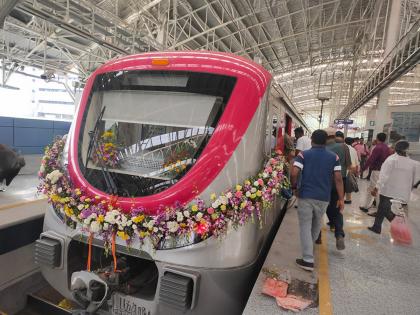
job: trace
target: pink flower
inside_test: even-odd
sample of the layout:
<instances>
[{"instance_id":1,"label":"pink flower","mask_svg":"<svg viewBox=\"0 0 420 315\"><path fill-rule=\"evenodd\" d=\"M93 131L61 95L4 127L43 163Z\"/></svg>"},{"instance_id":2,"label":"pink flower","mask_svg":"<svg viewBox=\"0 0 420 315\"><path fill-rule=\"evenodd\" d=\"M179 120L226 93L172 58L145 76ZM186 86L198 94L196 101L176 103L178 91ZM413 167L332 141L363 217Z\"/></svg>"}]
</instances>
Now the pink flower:
<instances>
[{"instance_id":1,"label":"pink flower","mask_svg":"<svg viewBox=\"0 0 420 315\"><path fill-rule=\"evenodd\" d=\"M266 170L269 174L270 173L272 172L272 167L269 166Z\"/></svg>"},{"instance_id":2,"label":"pink flower","mask_svg":"<svg viewBox=\"0 0 420 315\"><path fill-rule=\"evenodd\" d=\"M236 192L235 193L235 197L240 198L241 198L243 194L242 191L238 191Z\"/></svg>"},{"instance_id":3,"label":"pink flower","mask_svg":"<svg viewBox=\"0 0 420 315\"><path fill-rule=\"evenodd\" d=\"M207 209L208 214L210 214L210 215L214 213L214 208L211 207Z\"/></svg>"},{"instance_id":4,"label":"pink flower","mask_svg":"<svg viewBox=\"0 0 420 315\"><path fill-rule=\"evenodd\" d=\"M263 186L264 183L262 179L261 178L257 180L258 184L261 186Z\"/></svg>"}]
</instances>

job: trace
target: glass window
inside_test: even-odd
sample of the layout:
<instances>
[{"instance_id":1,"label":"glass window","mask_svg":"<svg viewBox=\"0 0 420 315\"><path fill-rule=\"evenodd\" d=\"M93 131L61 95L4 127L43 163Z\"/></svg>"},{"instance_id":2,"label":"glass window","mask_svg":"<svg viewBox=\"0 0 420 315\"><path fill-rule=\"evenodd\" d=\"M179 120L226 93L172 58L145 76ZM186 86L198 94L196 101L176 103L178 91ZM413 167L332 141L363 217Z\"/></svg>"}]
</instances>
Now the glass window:
<instances>
[{"instance_id":1,"label":"glass window","mask_svg":"<svg viewBox=\"0 0 420 315\"><path fill-rule=\"evenodd\" d=\"M95 187L103 191L121 196L130 197L148 196L166 189L181 179L195 163L212 135L231 95L236 79L231 77L204 73L149 71L120 71L99 75L96 79L88 103L80 135L79 148L79 159L85 178Z\"/></svg>"}]
</instances>

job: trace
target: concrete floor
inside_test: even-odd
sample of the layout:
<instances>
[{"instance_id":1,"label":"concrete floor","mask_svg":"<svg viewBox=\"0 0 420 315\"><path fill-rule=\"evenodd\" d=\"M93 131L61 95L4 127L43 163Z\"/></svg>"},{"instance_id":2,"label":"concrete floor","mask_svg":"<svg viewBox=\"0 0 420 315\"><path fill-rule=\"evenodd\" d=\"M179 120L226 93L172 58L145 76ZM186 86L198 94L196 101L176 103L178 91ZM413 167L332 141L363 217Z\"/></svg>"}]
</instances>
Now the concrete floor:
<instances>
[{"instance_id":1,"label":"concrete floor","mask_svg":"<svg viewBox=\"0 0 420 315\"><path fill-rule=\"evenodd\" d=\"M359 185L361 192L353 195L353 204L345 206L346 249L339 253L335 248L335 239L333 233L325 231L327 243L317 247L316 269L314 273L303 271L294 266L294 259L300 255L300 250L296 209L292 208L288 212L279 230L265 263L265 267L283 269L288 269L293 277L306 281L317 279L319 274L319 281L327 284L327 289L320 287L320 307L306 310L300 313L306 315L318 314L353 315L420 315L420 188L413 196L419 199L409 202L409 218L413 239L413 246L404 246L395 244L390 235L388 222L384 222L382 235L377 235L367 230L367 227L372 225L374 219L359 210L360 200L365 191L367 184L367 180L360 180ZM277 307L274 299L261 294L262 283L266 276L260 274L243 314L247 315L256 314L291 314ZM320 255L326 255L325 260L329 263L320 268L327 268L325 275L319 272L319 265ZM326 249L323 253L322 246Z\"/></svg>"},{"instance_id":2,"label":"concrete floor","mask_svg":"<svg viewBox=\"0 0 420 315\"><path fill-rule=\"evenodd\" d=\"M39 182L37 174L41 164L42 155L26 155L25 160L26 164L12 182L7 188L5 192L0 192L0 205L6 205L15 203L23 201L32 200L41 197L37 195L37 186Z\"/></svg>"}]
</instances>

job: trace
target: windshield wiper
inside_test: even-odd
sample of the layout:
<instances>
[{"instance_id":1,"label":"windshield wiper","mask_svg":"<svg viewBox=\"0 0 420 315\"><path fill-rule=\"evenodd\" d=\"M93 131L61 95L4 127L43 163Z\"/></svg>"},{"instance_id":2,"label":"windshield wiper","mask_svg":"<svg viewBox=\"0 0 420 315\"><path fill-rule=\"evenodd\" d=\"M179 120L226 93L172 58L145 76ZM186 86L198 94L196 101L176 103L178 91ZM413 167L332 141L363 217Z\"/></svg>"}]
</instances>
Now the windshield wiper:
<instances>
[{"instance_id":1,"label":"windshield wiper","mask_svg":"<svg viewBox=\"0 0 420 315\"><path fill-rule=\"evenodd\" d=\"M87 168L89 160L92 160L91 156L93 148L98 156L99 165L107 187L107 192L111 194L117 194L118 190L114 181L109 171L108 166L104 162L102 152L99 147L97 141L99 137L99 126L105 111L106 107L104 106L95 123L94 129L88 133L90 137L89 145L88 148L85 168Z\"/></svg>"}]
</instances>

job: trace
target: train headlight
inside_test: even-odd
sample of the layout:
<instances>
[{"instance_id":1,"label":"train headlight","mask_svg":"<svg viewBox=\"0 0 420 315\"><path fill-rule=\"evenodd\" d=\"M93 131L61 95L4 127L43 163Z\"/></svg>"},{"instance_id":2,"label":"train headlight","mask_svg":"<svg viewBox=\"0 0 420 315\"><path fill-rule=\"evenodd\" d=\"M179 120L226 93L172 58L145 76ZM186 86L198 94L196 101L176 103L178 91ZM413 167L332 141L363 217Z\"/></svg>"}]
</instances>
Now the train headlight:
<instances>
[{"instance_id":1,"label":"train headlight","mask_svg":"<svg viewBox=\"0 0 420 315\"><path fill-rule=\"evenodd\" d=\"M198 234L194 233L189 233L191 234L187 234L178 236L172 236L168 237L161 241L159 245L158 244L158 249L163 250L168 249L172 249L184 247L198 243L202 241L203 240Z\"/></svg>"}]
</instances>

